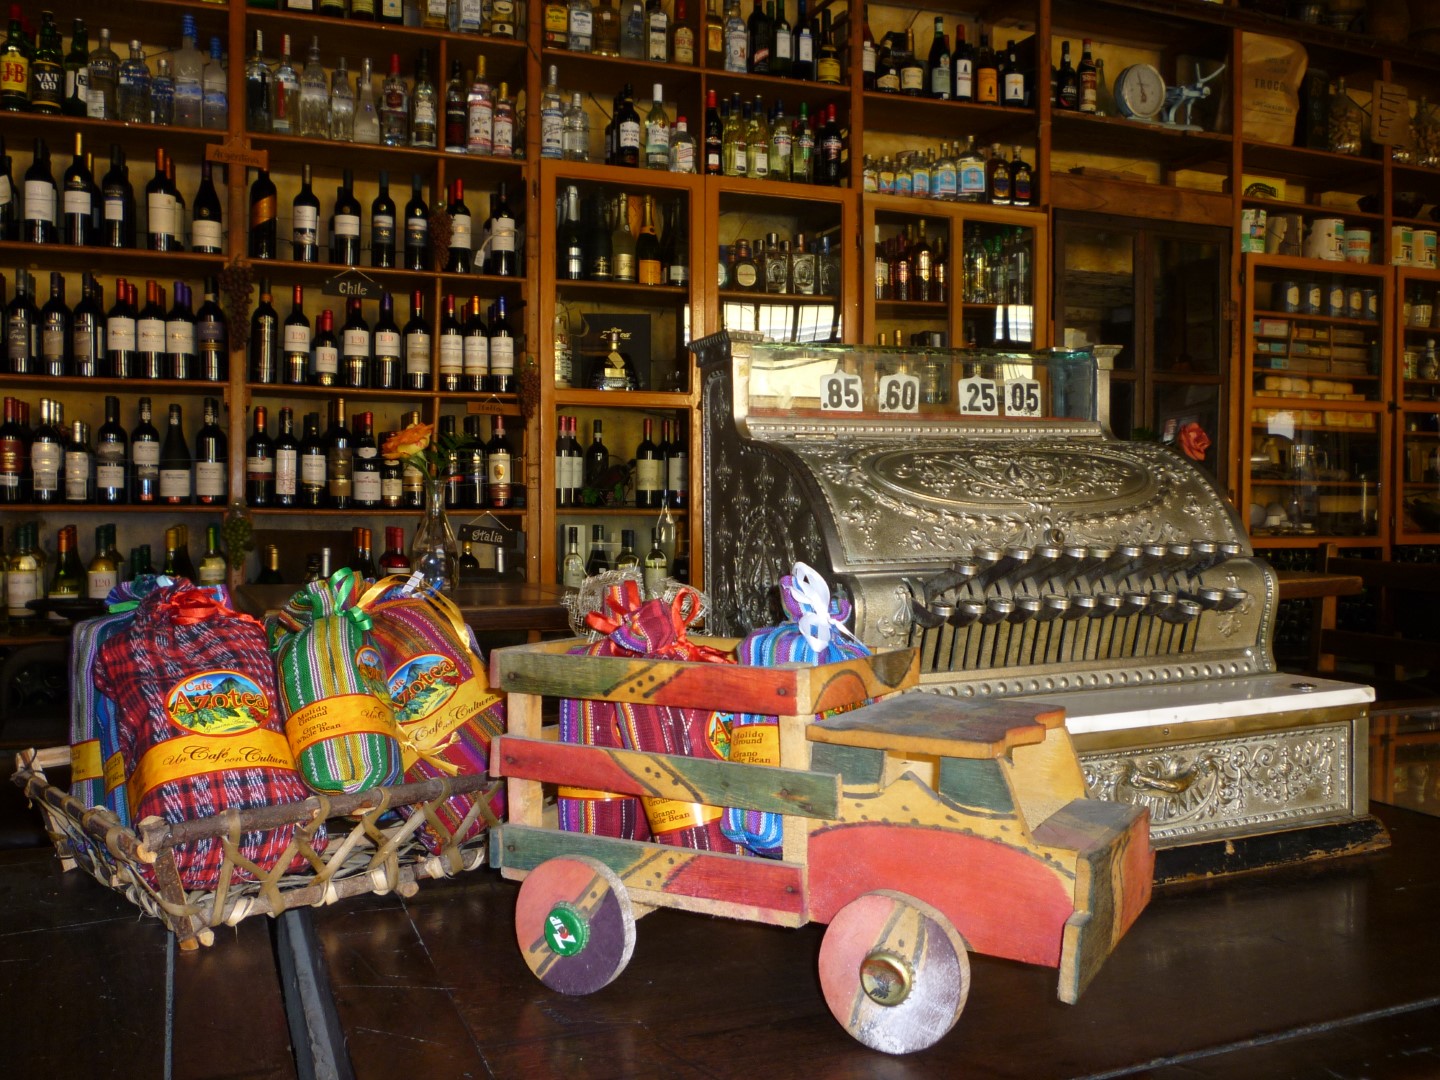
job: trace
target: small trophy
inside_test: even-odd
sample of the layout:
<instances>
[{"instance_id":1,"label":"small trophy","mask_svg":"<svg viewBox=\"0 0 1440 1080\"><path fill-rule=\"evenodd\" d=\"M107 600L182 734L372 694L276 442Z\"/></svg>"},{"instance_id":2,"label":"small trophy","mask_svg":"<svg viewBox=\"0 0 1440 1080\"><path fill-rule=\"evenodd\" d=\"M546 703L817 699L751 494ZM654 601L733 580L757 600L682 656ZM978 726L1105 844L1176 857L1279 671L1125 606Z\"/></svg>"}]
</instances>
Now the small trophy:
<instances>
[{"instance_id":1,"label":"small trophy","mask_svg":"<svg viewBox=\"0 0 1440 1080\"><path fill-rule=\"evenodd\" d=\"M610 341L610 351L602 358L597 358L592 367L589 387L599 390L638 390L638 382L634 366L629 356L620 350L620 341L630 340L631 334L615 327L600 333L600 337Z\"/></svg>"}]
</instances>

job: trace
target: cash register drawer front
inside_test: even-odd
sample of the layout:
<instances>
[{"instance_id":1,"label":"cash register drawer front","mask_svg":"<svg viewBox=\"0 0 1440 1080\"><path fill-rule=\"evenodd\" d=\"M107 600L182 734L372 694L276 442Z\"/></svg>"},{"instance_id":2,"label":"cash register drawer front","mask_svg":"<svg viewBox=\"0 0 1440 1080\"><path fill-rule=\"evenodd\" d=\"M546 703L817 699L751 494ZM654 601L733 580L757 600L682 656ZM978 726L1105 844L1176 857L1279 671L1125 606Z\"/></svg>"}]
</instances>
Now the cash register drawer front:
<instances>
[{"instance_id":1,"label":"cash register drawer front","mask_svg":"<svg viewBox=\"0 0 1440 1080\"><path fill-rule=\"evenodd\" d=\"M1368 708L1360 705L1073 735L1091 796L1149 808L1152 844L1160 848L1229 836L1241 836L1352 818L1368 813Z\"/></svg>"}]
</instances>

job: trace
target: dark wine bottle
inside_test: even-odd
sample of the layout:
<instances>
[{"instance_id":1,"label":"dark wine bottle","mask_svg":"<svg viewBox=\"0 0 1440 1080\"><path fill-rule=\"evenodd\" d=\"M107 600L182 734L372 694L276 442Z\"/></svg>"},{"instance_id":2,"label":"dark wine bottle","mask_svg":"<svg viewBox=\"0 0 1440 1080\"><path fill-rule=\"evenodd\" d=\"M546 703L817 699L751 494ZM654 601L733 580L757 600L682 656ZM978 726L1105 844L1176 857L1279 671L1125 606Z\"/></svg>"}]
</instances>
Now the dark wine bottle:
<instances>
[{"instance_id":1,"label":"dark wine bottle","mask_svg":"<svg viewBox=\"0 0 1440 1080\"><path fill-rule=\"evenodd\" d=\"M274 441L274 482L273 505L287 508L299 505L300 490L299 469L300 445L294 434L293 410L287 406L280 409L280 429Z\"/></svg>"},{"instance_id":2,"label":"dark wine bottle","mask_svg":"<svg viewBox=\"0 0 1440 1080\"><path fill-rule=\"evenodd\" d=\"M87 271L82 278L82 296L72 312L71 323L72 331L71 359L72 369L77 376L84 378L99 377L106 372L106 323L100 286L91 273Z\"/></svg>"},{"instance_id":3,"label":"dark wine bottle","mask_svg":"<svg viewBox=\"0 0 1440 1080\"><path fill-rule=\"evenodd\" d=\"M190 286L177 280L174 284L174 301L166 317L165 327L167 367L168 377L180 380L196 379L200 372L200 361L197 345L195 317L191 310L192 300Z\"/></svg>"},{"instance_id":4,"label":"dark wine bottle","mask_svg":"<svg viewBox=\"0 0 1440 1080\"><path fill-rule=\"evenodd\" d=\"M373 330L371 374L370 384L374 389L400 389L403 358L401 333L394 319L394 303L392 295L387 291L381 296L379 317Z\"/></svg>"},{"instance_id":5,"label":"dark wine bottle","mask_svg":"<svg viewBox=\"0 0 1440 1080\"><path fill-rule=\"evenodd\" d=\"M325 436L324 448L325 454L326 505L335 509L346 509L351 507L353 500L353 441L347 425L345 402L343 398L336 398L331 406L330 425Z\"/></svg>"},{"instance_id":6,"label":"dark wine bottle","mask_svg":"<svg viewBox=\"0 0 1440 1080\"><path fill-rule=\"evenodd\" d=\"M201 180L194 196L191 241L191 250L196 253L211 254L222 254L224 249L224 238L222 206L214 185L211 162L205 161L201 163Z\"/></svg>"},{"instance_id":7,"label":"dark wine bottle","mask_svg":"<svg viewBox=\"0 0 1440 1080\"><path fill-rule=\"evenodd\" d=\"M497 415L493 419L493 434L486 448L486 483L487 497L491 507L502 509L511 506L514 495L512 455L512 448L506 434L503 416Z\"/></svg>"},{"instance_id":8,"label":"dark wine bottle","mask_svg":"<svg viewBox=\"0 0 1440 1080\"><path fill-rule=\"evenodd\" d=\"M302 185L292 203L292 260L311 263L319 261L319 201L313 192L311 166L307 164L302 167Z\"/></svg>"},{"instance_id":9,"label":"dark wine bottle","mask_svg":"<svg viewBox=\"0 0 1440 1080\"><path fill-rule=\"evenodd\" d=\"M487 389L500 393L512 393L516 391L515 363L516 339L508 316L506 299L502 294L496 301L490 327L489 357L490 373Z\"/></svg>"},{"instance_id":10,"label":"dark wine bottle","mask_svg":"<svg viewBox=\"0 0 1440 1080\"><path fill-rule=\"evenodd\" d=\"M206 278L204 285L204 300L196 315L196 331L199 359L199 378L208 382L225 382L228 378L228 323L223 310L218 302L218 281L214 278Z\"/></svg>"},{"instance_id":11,"label":"dark wine bottle","mask_svg":"<svg viewBox=\"0 0 1440 1080\"><path fill-rule=\"evenodd\" d=\"M350 388L364 389L370 385L369 381L372 346L371 330L363 316L361 299L351 297L346 304L346 319L341 334L342 384Z\"/></svg>"},{"instance_id":12,"label":"dark wine bottle","mask_svg":"<svg viewBox=\"0 0 1440 1080\"><path fill-rule=\"evenodd\" d=\"M451 198L447 208L451 221L451 235L448 259L444 268L447 273L468 273L472 271L473 241L472 215L464 200L463 179L457 178L451 183Z\"/></svg>"},{"instance_id":13,"label":"dark wine bottle","mask_svg":"<svg viewBox=\"0 0 1440 1080\"><path fill-rule=\"evenodd\" d=\"M653 439L653 420L647 417L643 422L643 436L635 452L635 472L636 506L644 508L660 508L664 501L665 470L663 458L659 448Z\"/></svg>"},{"instance_id":14,"label":"dark wine bottle","mask_svg":"<svg viewBox=\"0 0 1440 1080\"><path fill-rule=\"evenodd\" d=\"M379 175L379 191L371 206L371 226L370 237L371 267L390 268L396 265L395 217L396 211L395 204L389 193L389 181L388 172L382 170Z\"/></svg>"},{"instance_id":15,"label":"dark wine bottle","mask_svg":"<svg viewBox=\"0 0 1440 1080\"><path fill-rule=\"evenodd\" d=\"M508 202L506 182L500 181L495 195L491 200L491 213L487 225L489 248L485 264L485 272L502 276L513 276L520 273L517 239L516 220Z\"/></svg>"},{"instance_id":16,"label":"dark wine bottle","mask_svg":"<svg viewBox=\"0 0 1440 1080\"><path fill-rule=\"evenodd\" d=\"M170 404L169 409L169 421L159 457L159 502L172 505L183 505L192 503L192 460L182 428L182 412L180 404Z\"/></svg>"},{"instance_id":17,"label":"dark wine bottle","mask_svg":"<svg viewBox=\"0 0 1440 1080\"><path fill-rule=\"evenodd\" d=\"M250 189L250 217L248 253L250 258L273 259L278 257L277 190L266 169L259 169Z\"/></svg>"},{"instance_id":18,"label":"dark wine bottle","mask_svg":"<svg viewBox=\"0 0 1440 1080\"><path fill-rule=\"evenodd\" d=\"M130 450L131 464L129 482L130 501L150 505L159 501L159 486L161 455L161 445L159 433L152 422L151 398L141 397L138 404L139 421L130 436Z\"/></svg>"},{"instance_id":19,"label":"dark wine bottle","mask_svg":"<svg viewBox=\"0 0 1440 1080\"><path fill-rule=\"evenodd\" d=\"M269 281L263 278L259 281L259 301L251 315L249 342L249 379L252 383L273 384L279 380L281 340L280 320L274 307Z\"/></svg>"},{"instance_id":20,"label":"dark wine bottle","mask_svg":"<svg viewBox=\"0 0 1440 1080\"><path fill-rule=\"evenodd\" d=\"M464 352L462 389L468 393L478 393L489 389L490 360L489 351L489 331L482 317L480 297L472 297L464 330Z\"/></svg>"},{"instance_id":21,"label":"dark wine bottle","mask_svg":"<svg viewBox=\"0 0 1440 1080\"><path fill-rule=\"evenodd\" d=\"M340 372L339 360L340 354L339 345L334 332L333 311L327 308L321 311L317 319L316 329L311 348L310 382L314 385L333 386L339 384Z\"/></svg>"},{"instance_id":22,"label":"dark wine bottle","mask_svg":"<svg viewBox=\"0 0 1440 1080\"><path fill-rule=\"evenodd\" d=\"M32 500L39 504L56 504L63 500L62 484L64 447L65 442L63 408L60 402L42 398L40 405L40 422L35 431L30 446L30 464L32 475Z\"/></svg>"},{"instance_id":23,"label":"dark wine bottle","mask_svg":"<svg viewBox=\"0 0 1440 1080\"><path fill-rule=\"evenodd\" d=\"M165 150L157 147L155 173L145 189L147 213L146 246L151 251L173 251L179 249L178 206L175 193L170 184L167 175Z\"/></svg>"},{"instance_id":24,"label":"dark wine bottle","mask_svg":"<svg viewBox=\"0 0 1440 1080\"><path fill-rule=\"evenodd\" d=\"M57 222L57 188L52 173L49 149L43 138L34 139L34 153L32 161L24 176L24 202L22 214L21 239L31 243L54 243L59 241Z\"/></svg>"},{"instance_id":25,"label":"dark wine bottle","mask_svg":"<svg viewBox=\"0 0 1440 1080\"><path fill-rule=\"evenodd\" d=\"M352 490L354 507L364 509L372 509L381 505L380 459L373 429L373 413L366 411L356 415L353 432L353 457Z\"/></svg>"},{"instance_id":26,"label":"dark wine bottle","mask_svg":"<svg viewBox=\"0 0 1440 1080\"><path fill-rule=\"evenodd\" d=\"M439 391L454 392L460 390L463 378L465 350L463 328L456 316L454 295L447 295L442 312L439 334Z\"/></svg>"},{"instance_id":27,"label":"dark wine bottle","mask_svg":"<svg viewBox=\"0 0 1440 1080\"><path fill-rule=\"evenodd\" d=\"M166 319L159 286L154 280L147 280L146 285L145 303L136 317L136 342L135 375L147 379L157 379L167 376L166 333Z\"/></svg>"},{"instance_id":28,"label":"dark wine bottle","mask_svg":"<svg viewBox=\"0 0 1440 1080\"><path fill-rule=\"evenodd\" d=\"M353 193L353 171L347 167L343 172L343 181L337 192L330 224L330 263L351 266L358 266L361 237L361 208Z\"/></svg>"},{"instance_id":29,"label":"dark wine bottle","mask_svg":"<svg viewBox=\"0 0 1440 1080\"><path fill-rule=\"evenodd\" d=\"M92 234L96 190L92 174L86 163L83 147L83 133L75 132L75 148L71 164L64 174L61 213L63 242L73 246L87 246L95 243L95 238Z\"/></svg>"},{"instance_id":30,"label":"dark wine bottle","mask_svg":"<svg viewBox=\"0 0 1440 1080\"><path fill-rule=\"evenodd\" d=\"M432 339L431 326L424 314L424 292L416 288L411 297L411 316L404 328L405 370L404 386L407 390L429 391L431 383L431 355Z\"/></svg>"},{"instance_id":31,"label":"dark wine bottle","mask_svg":"<svg viewBox=\"0 0 1440 1080\"><path fill-rule=\"evenodd\" d=\"M130 378L135 374L136 358L136 329L135 312L129 301L129 283L123 278L116 281L116 299L106 317L106 351L109 363L109 376L115 378Z\"/></svg>"},{"instance_id":32,"label":"dark wine bottle","mask_svg":"<svg viewBox=\"0 0 1440 1080\"><path fill-rule=\"evenodd\" d=\"M304 312L303 286L295 285L293 289L291 310L284 321L281 368L281 381L288 385L303 385L308 382L311 350L311 324Z\"/></svg>"},{"instance_id":33,"label":"dark wine bottle","mask_svg":"<svg viewBox=\"0 0 1440 1080\"><path fill-rule=\"evenodd\" d=\"M50 298L39 313L36 337L38 338L38 370L40 374L56 377L71 373L72 319L70 310L65 301L65 281L63 273L52 271L50 275Z\"/></svg>"},{"instance_id":34,"label":"dark wine bottle","mask_svg":"<svg viewBox=\"0 0 1440 1080\"><path fill-rule=\"evenodd\" d=\"M102 504L113 505L124 504L127 499L126 466L127 452L127 437L119 419L120 410L119 397L106 395L104 406L104 422L97 431L94 453L95 475L95 500Z\"/></svg>"},{"instance_id":35,"label":"dark wine bottle","mask_svg":"<svg viewBox=\"0 0 1440 1080\"><path fill-rule=\"evenodd\" d=\"M247 505L253 507L268 507L274 502L276 481L275 444L268 434L268 416L266 407L257 405L253 409L252 432L246 441L245 450L245 496Z\"/></svg>"},{"instance_id":36,"label":"dark wine bottle","mask_svg":"<svg viewBox=\"0 0 1440 1080\"><path fill-rule=\"evenodd\" d=\"M203 423L197 434L195 444L195 496L198 503L211 506L223 506L227 503L228 480L228 440L219 420L219 404L216 398L205 397L203 401Z\"/></svg>"},{"instance_id":37,"label":"dark wine bottle","mask_svg":"<svg viewBox=\"0 0 1440 1080\"><path fill-rule=\"evenodd\" d=\"M299 506L306 508L318 508L326 505L326 459L325 446L319 433L319 413L307 413L304 420L303 437L298 451L299 473Z\"/></svg>"},{"instance_id":38,"label":"dark wine bottle","mask_svg":"<svg viewBox=\"0 0 1440 1080\"><path fill-rule=\"evenodd\" d=\"M406 269L414 271L430 271L432 262L432 248L429 231L429 215L428 208L422 196L420 174L412 174L412 195L405 208L404 263Z\"/></svg>"},{"instance_id":39,"label":"dark wine bottle","mask_svg":"<svg viewBox=\"0 0 1440 1080\"><path fill-rule=\"evenodd\" d=\"M100 242L103 246L118 248L134 248L136 244L136 210L134 192L128 176L128 168L123 150L117 145L111 145L111 165L102 182L103 220Z\"/></svg>"}]
</instances>

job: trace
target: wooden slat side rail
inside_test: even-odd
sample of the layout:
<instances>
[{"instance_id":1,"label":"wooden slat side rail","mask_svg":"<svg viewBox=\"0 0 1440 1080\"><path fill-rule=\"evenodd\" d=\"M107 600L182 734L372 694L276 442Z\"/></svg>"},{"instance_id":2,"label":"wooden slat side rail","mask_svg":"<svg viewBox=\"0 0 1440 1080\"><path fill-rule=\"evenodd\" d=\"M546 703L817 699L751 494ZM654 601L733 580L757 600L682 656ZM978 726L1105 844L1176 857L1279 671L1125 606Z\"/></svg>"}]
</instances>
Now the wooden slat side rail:
<instances>
[{"instance_id":1,"label":"wooden slat side rail","mask_svg":"<svg viewBox=\"0 0 1440 1080\"><path fill-rule=\"evenodd\" d=\"M918 657L914 649L884 650L873 656L820 666L786 665L770 668L635 658L585 657L566 654L583 642L575 639L496 649L490 659L490 686L501 691L712 709L719 703L731 711L773 715L815 714L844 703L879 697L910 687L918 680ZM734 639L695 639L699 643L733 649Z\"/></svg>"},{"instance_id":2,"label":"wooden slat side rail","mask_svg":"<svg viewBox=\"0 0 1440 1080\"><path fill-rule=\"evenodd\" d=\"M825 718L810 725L806 732L811 741L942 757L988 759L1007 754L1012 747L1043 742L1047 729L1063 723L1064 713L1061 709L1009 701L968 702L931 694L910 694L891 698L856 710Z\"/></svg>"},{"instance_id":3,"label":"wooden slat side rail","mask_svg":"<svg viewBox=\"0 0 1440 1080\"><path fill-rule=\"evenodd\" d=\"M1325 572L1340 574L1350 574L1360 577L1366 586L1378 588L1398 588L1413 592L1440 593L1440 565L1432 564L1402 563L1390 561L1347 558L1333 558L1325 560Z\"/></svg>"},{"instance_id":4,"label":"wooden slat side rail","mask_svg":"<svg viewBox=\"0 0 1440 1080\"><path fill-rule=\"evenodd\" d=\"M789 862L708 852L659 844L507 824L491 834L492 865L499 865L509 878L521 877L552 857L584 855L599 859L622 879L634 903L685 910L791 927L803 925L810 919L805 898L805 867Z\"/></svg>"},{"instance_id":5,"label":"wooden slat side rail","mask_svg":"<svg viewBox=\"0 0 1440 1080\"><path fill-rule=\"evenodd\" d=\"M837 817L841 783L837 775L684 756L551 742L507 735L497 740L491 756L492 775L563 783L569 786L716 806L724 806L828 820Z\"/></svg>"},{"instance_id":6,"label":"wooden slat side rail","mask_svg":"<svg viewBox=\"0 0 1440 1080\"><path fill-rule=\"evenodd\" d=\"M1440 643L1413 641L1383 634L1336 630L1326 630L1321 633L1321 653L1343 657L1350 660L1386 667L1434 668L1440 665Z\"/></svg>"}]
</instances>

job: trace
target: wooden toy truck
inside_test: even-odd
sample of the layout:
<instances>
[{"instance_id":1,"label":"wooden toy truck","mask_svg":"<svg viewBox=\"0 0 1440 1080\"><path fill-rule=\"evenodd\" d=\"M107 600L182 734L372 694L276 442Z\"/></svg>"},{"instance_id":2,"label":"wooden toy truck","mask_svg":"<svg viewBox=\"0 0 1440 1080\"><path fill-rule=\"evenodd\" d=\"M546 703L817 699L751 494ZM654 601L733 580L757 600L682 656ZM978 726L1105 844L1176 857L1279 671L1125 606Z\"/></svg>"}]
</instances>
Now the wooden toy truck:
<instances>
[{"instance_id":1,"label":"wooden toy truck","mask_svg":"<svg viewBox=\"0 0 1440 1080\"><path fill-rule=\"evenodd\" d=\"M498 649L491 656L491 683L509 692L509 731L492 750L492 773L509 778L509 822L491 834L491 860L509 878L524 879L517 899L516 934L525 961L546 986L571 995L597 991L624 970L634 946L636 917L660 906L789 926L826 922L819 960L821 987L836 1020L865 1045L891 1053L908 1053L936 1043L957 1021L969 991L968 950L1059 968L1059 997L1073 1003L1147 902L1154 867L1145 810L1088 798L1061 711L1007 701L974 703L928 694L897 694L917 681L916 655L910 648L830 665L769 668L564 655L574 641ZM546 695L692 707L779 716L781 763L776 767L560 743L541 736L541 705ZM543 824L542 783L784 814L783 858L764 859L556 830ZM874 703L816 720L817 715L869 700Z\"/></svg>"}]
</instances>

